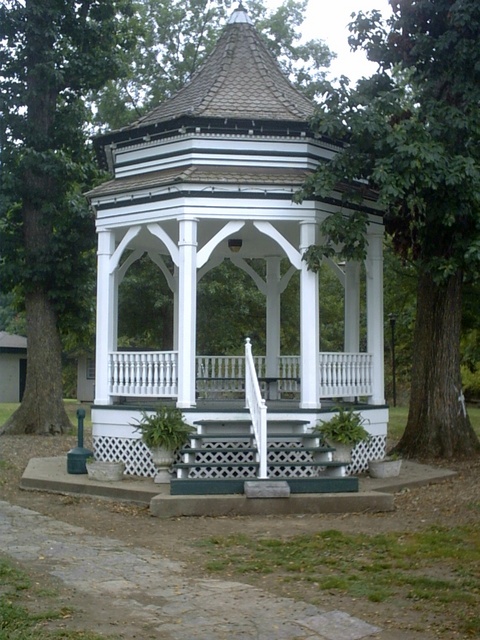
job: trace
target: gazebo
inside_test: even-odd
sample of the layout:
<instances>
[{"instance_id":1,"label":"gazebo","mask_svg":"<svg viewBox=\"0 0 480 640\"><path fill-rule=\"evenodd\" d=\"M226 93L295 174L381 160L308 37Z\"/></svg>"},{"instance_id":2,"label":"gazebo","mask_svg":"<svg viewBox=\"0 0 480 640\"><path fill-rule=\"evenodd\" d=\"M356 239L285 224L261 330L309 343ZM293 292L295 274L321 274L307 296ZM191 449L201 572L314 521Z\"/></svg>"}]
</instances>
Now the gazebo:
<instances>
[{"instance_id":1,"label":"gazebo","mask_svg":"<svg viewBox=\"0 0 480 640\"><path fill-rule=\"evenodd\" d=\"M350 401L362 415L372 436L368 443L359 447L347 473L365 469L368 459L384 453L388 415L384 395L383 342L383 215L373 197L355 206L368 214L368 254L365 262L366 320L366 351L360 351L361 264L331 265L344 287L345 331L343 352L320 352L318 275L309 270L301 255L319 240L319 224L332 213L340 210L347 217L356 209L343 205L340 192L334 191L327 199L312 198L295 205L291 197L316 167L342 151L342 144L316 136L308 125L315 106L288 81L240 3L232 15L212 53L186 86L129 127L98 136L94 143L103 164L114 177L87 194L96 215L98 250L95 397L92 409L93 441L97 458L125 460L128 474L151 476L155 472L149 453L132 426L144 410L154 410L158 403L174 403L202 436L216 432L217 457L209 465L188 454L185 459L194 465L178 465L178 477L213 479L232 440L220 435L249 434L256 453L253 464L231 461L221 473L221 478L282 475L286 469L273 469L268 460L269 429L282 434L307 434L318 420L330 418L339 399ZM266 298L266 355L251 354L253 346L247 341L244 354L200 356L196 353L197 282L225 259L251 276ZM118 288L129 267L146 253L164 274L174 300L174 340L169 351L124 351L117 346ZM300 273L300 354L280 354L280 297L293 273ZM264 259L266 277L262 279L249 263L249 259ZM303 455L303 473L312 475L308 454ZM282 274L280 264L287 258L291 268Z\"/></svg>"}]
</instances>

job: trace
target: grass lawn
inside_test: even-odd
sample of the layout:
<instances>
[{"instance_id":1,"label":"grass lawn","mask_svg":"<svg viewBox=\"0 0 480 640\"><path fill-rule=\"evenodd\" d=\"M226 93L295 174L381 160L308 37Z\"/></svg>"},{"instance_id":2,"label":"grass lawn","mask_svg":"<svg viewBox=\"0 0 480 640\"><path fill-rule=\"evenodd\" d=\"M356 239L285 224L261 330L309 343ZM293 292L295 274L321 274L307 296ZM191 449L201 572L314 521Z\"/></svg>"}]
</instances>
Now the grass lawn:
<instances>
[{"instance_id":1,"label":"grass lawn","mask_svg":"<svg viewBox=\"0 0 480 640\"><path fill-rule=\"evenodd\" d=\"M408 412L408 406L404 406L400 407L389 407L389 428L388 426L389 437L393 440L398 440L403 433L407 422ZM472 427L480 438L480 408L475 406L468 406L468 414L470 418Z\"/></svg>"},{"instance_id":2,"label":"grass lawn","mask_svg":"<svg viewBox=\"0 0 480 640\"><path fill-rule=\"evenodd\" d=\"M84 421L84 427L91 427L91 414L89 405L79 403L73 399L66 399L64 402L66 411L72 423L72 427L76 427L78 423L76 412L78 408L83 408L86 413ZM0 426L6 421L19 405L18 403L0 403Z\"/></svg>"},{"instance_id":3,"label":"grass lawn","mask_svg":"<svg viewBox=\"0 0 480 640\"><path fill-rule=\"evenodd\" d=\"M480 573L480 529L473 525L464 525L453 528L429 527L422 531L389 532L375 535L348 533L332 530L280 539L274 538L255 538L242 534L212 537L201 543L205 569L219 576L244 576L258 584L270 575L287 590L303 584L309 590L314 601L322 591L376 603L392 603L398 607L400 602L412 607L422 616L433 615L438 617L437 628L441 633L460 632L462 637L480 637Z\"/></svg>"},{"instance_id":4,"label":"grass lawn","mask_svg":"<svg viewBox=\"0 0 480 640\"><path fill-rule=\"evenodd\" d=\"M13 563L0 557L0 582L2 586L0 594L0 639L28 640L35 638L35 640L104 640L106 636L86 631L77 631L65 629L65 621L75 617L75 611L66 607L59 608L55 605L57 593L53 590L41 587L26 574L15 567Z\"/></svg>"}]
</instances>

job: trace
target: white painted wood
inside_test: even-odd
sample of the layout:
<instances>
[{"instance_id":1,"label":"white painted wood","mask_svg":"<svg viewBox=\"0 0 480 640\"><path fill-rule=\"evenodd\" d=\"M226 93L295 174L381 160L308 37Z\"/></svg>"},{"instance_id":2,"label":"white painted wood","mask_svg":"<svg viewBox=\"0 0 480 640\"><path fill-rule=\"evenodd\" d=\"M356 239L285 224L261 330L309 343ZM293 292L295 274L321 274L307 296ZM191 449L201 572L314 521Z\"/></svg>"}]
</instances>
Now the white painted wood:
<instances>
[{"instance_id":1,"label":"white painted wood","mask_svg":"<svg viewBox=\"0 0 480 640\"><path fill-rule=\"evenodd\" d=\"M281 264L281 258L276 256L270 256L266 258L266 367L266 376L271 378L279 376L278 368L280 352L281 301L280 286L281 274L280 268ZM270 392L270 399L274 400L278 398L278 388L275 384Z\"/></svg>"},{"instance_id":2,"label":"white painted wood","mask_svg":"<svg viewBox=\"0 0 480 640\"><path fill-rule=\"evenodd\" d=\"M191 133L172 138L168 141L162 140L140 145L125 146L116 152L115 177L122 178L158 170L164 170L187 166L193 162L197 165L226 167L240 164L244 167L260 168L264 167L314 169L320 159L331 159L335 154L335 147L309 138L274 137L235 135L206 135L201 132L197 134Z\"/></svg>"},{"instance_id":3,"label":"white painted wood","mask_svg":"<svg viewBox=\"0 0 480 640\"><path fill-rule=\"evenodd\" d=\"M175 265L179 267L179 250L173 241L170 237L165 231L157 222L153 224L148 224L147 227L151 234L155 236L161 240L165 245Z\"/></svg>"},{"instance_id":4,"label":"white painted wood","mask_svg":"<svg viewBox=\"0 0 480 640\"><path fill-rule=\"evenodd\" d=\"M333 353L323 352L319 354L320 387L320 397L327 398L335 398L371 396L373 391L372 377L373 369L372 365L373 359L372 353Z\"/></svg>"},{"instance_id":5,"label":"white painted wood","mask_svg":"<svg viewBox=\"0 0 480 640\"><path fill-rule=\"evenodd\" d=\"M128 269L133 263L141 258L145 252L139 249L130 254L128 257L117 270L117 280L118 286L121 284Z\"/></svg>"},{"instance_id":6,"label":"white painted wood","mask_svg":"<svg viewBox=\"0 0 480 640\"><path fill-rule=\"evenodd\" d=\"M354 353L360 351L360 264L356 262L347 262L345 266L344 279L344 348L345 352ZM343 396L345 401L355 401L355 395Z\"/></svg>"},{"instance_id":7,"label":"white painted wood","mask_svg":"<svg viewBox=\"0 0 480 640\"><path fill-rule=\"evenodd\" d=\"M109 353L109 394L113 396L177 397L178 352L174 351L158 352L122 352ZM319 356L319 398L327 398L371 396L373 388L373 354L363 353L344 353L322 352ZM204 398L214 397L218 394L244 394L245 362L244 356L197 356L195 360L196 364L196 391ZM300 379L301 369L300 356L279 356L275 376L268 376L265 356L254 356L254 364L257 377L278 377L278 393L298 393L301 387Z\"/></svg>"},{"instance_id":8,"label":"white painted wood","mask_svg":"<svg viewBox=\"0 0 480 640\"><path fill-rule=\"evenodd\" d=\"M223 240L236 233L244 226L244 222L237 221L235 222L229 222L203 247L197 252L197 268L199 269L207 263L213 251Z\"/></svg>"},{"instance_id":9,"label":"white painted wood","mask_svg":"<svg viewBox=\"0 0 480 640\"><path fill-rule=\"evenodd\" d=\"M285 290L294 274L297 273L298 269L294 266L292 266L282 277L279 284L279 290L282 294Z\"/></svg>"},{"instance_id":10,"label":"white painted wood","mask_svg":"<svg viewBox=\"0 0 480 640\"><path fill-rule=\"evenodd\" d=\"M297 394L300 390L300 377L301 373L300 360L300 356L290 356L282 355L279 359L279 376L278 389L280 397L281 397L283 393L292 393Z\"/></svg>"},{"instance_id":11,"label":"white painted wood","mask_svg":"<svg viewBox=\"0 0 480 640\"><path fill-rule=\"evenodd\" d=\"M196 344L196 275L197 220L193 218L185 218L179 221L179 310L178 327L178 392L177 407L182 408L187 408L195 406L195 366Z\"/></svg>"},{"instance_id":12,"label":"white painted wood","mask_svg":"<svg viewBox=\"0 0 480 640\"><path fill-rule=\"evenodd\" d=\"M225 258L222 254L213 256L209 259L207 263L202 266L202 268L197 270L197 282L198 284L207 273L221 264Z\"/></svg>"},{"instance_id":13,"label":"white painted wood","mask_svg":"<svg viewBox=\"0 0 480 640\"><path fill-rule=\"evenodd\" d=\"M110 269L111 258L115 250L115 241L113 232L102 230L98 234L97 273L97 302L96 333L96 360L95 383L95 404L102 405L112 404L109 386L110 373L109 368L109 352L114 351L116 338L115 333L117 314L115 288L116 288L115 275Z\"/></svg>"},{"instance_id":14,"label":"white painted wood","mask_svg":"<svg viewBox=\"0 0 480 640\"><path fill-rule=\"evenodd\" d=\"M124 251L131 241L140 233L141 227L137 225L129 228L111 257L109 263L109 272L112 273L116 270L119 264Z\"/></svg>"},{"instance_id":15,"label":"white painted wood","mask_svg":"<svg viewBox=\"0 0 480 640\"><path fill-rule=\"evenodd\" d=\"M301 253L297 251L285 237L269 222L256 222L254 222L254 226L262 233L273 239L283 250L289 259L292 265L301 270Z\"/></svg>"},{"instance_id":16,"label":"white painted wood","mask_svg":"<svg viewBox=\"0 0 480 640\"><path fill-rule=\"evenodd\" d=\"M255 368L251 347L250 339L247 337L245 345L245 393L246 405L249 410L254 434L257 447L259 467L258 476L261 480L268 478L267 457L267 409L264 398L262 398Z\"/></svg>"},{"instance_id":17,"label":"white painted wood","mask_svg":"<svg viewBox=\"0 0 480 640\"><path fill-rule=\"evenodd\" d=\"M345 327L344 348L346 352L358 352L360 343L360 264L353 262L347 262L345 266L345 302L344 309Z\"/></svg>"},{"instance_id":18,"label":"white painted wood","mask_svg":"<svg viewBox=\"0 0 480 640\"><path fill-rule=\"evenodd\" d=\"M319 339L319 299L318 274L308 270L306 262L301 260L300 285L300 338L301 360L301 396L300 405L302 409L316 408L320 406L319 393L319 376L318 357L320 340ZM316 242L316 224L309 222L302 222L301 227L300 253L303 255L307 248Z\"/></svg>"},{"instance_id":19,"label":"white painted wood","mask_svg":"<svg viewBox=\"0 0 480 640\"><path fill-rule=\"evenodd\" d=\"M121 396L130 397L134 396L151 397L177 397L177 369L178 355L176 351L162 352L130 352L123 351L109 353L109 368L111 372L110 383L110 395L115 396Z\"/></svg>"},{"instance_id":20,"label":"white painted wood","mask_svg":"<svg viewBox=\"0 0 480 640\"><path fill-rule=\"evenodd\" d=\"M261 293L266 296L267 294L267 284L262 278L243 258L236 255L232 255L230 259L232 263L245 272L253 281Z\"/></svg>"},{"instance_id":21,"label":"white painted wood","mask_svg":"<svg viewBox=\"0 0 480 640\"><path fill-rule=\"evenodd\" d=\"M346 273L339 264L330 258L324 257L323 262L328 265L342 285L345 289L346 283Z\"/></svg>"},{"instance_id":22,"label":"white painted wood","mask_svg":"<svg viewBox=\"0 0 480 640\"><path fill-rule=\"evenodd\" d=\"M383 228L376 224L375 227L368 230L368 251L366 263L367 279L367 348L373 359L372 363L373 375L372 383L373 387L368 400L370 404L377 405L385 404L384 381L384 336L383 313Z\"/></svg>"},{"instance_id":23,"label":"white painted wood","mask_svg":"<svg viewBox=\"0 0 480 640\"><path fill-rule=\"evenodd\" d=\"M222 196L224 189L216 191L218 197L209 198L204 195L205 189L200 189L197 185L186 183L182 186L182 194L177 194L178 200L166 199L135 202L149 193L141 191L127 192L122 199L104 198L99 204L106 205L97 213L97 227L119 228L131 223L146 224L176 220L185 215L193 216L200 220L228 221L232 220L249 221L261 220L275 224L278 220L299 222L311 216L313 220L317 219L313 203L306 201L300 205L292 203L289 198L294 195L292 189L266 187L265 191L271 198L258 197L258 188L248 198L238 200ZM168 189L164 188L160 191L159 196L168 196ZM288 196L288 200L281 198L275 199L275 194ZM337 209L332 204L331 213Z\"/></svg>"},{"instance_id":24,"label":"white painted wood","mask_svg":"<svg viewBox=\"0 0 480 640\"><path fill-rule=\"evenodd\" d=\"M173 337L173 349L178 351L178 332L176 329L179 325L179 271L178 266L174 265L174 321L173 328L174 326Z\"/></svg>"},{"instance_id":25,"label":"white painted wood","mask_svg":"<svg viewBox=\"0 0 480 640\"><path fill-rule=\"evenodd\" d=\"M168 268L165 263L162 256L151 251L149 251L148 254L151 260L159 267L163 274L165 278L170 291L175 292L175 280L174 276Z\"/></svg>"}]
</instances>

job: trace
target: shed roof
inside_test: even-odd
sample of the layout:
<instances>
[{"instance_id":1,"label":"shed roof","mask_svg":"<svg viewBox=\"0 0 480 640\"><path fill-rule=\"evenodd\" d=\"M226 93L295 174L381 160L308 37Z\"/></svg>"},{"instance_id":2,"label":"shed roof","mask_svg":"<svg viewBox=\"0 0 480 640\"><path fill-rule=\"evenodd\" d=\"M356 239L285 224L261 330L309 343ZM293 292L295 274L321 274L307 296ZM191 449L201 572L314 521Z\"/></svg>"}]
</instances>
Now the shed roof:
<instances>
[{"instance_id":1,"label":"shed roof","mask_svg":"<svg viewBox=\"0 0 480 640\"><path fill-rule=\"evenodd\" d=\"M0 350L13 349L27 349L27 338L18 335L10 334L4 331L0 331Z\"/></svg>"},{"instance_id":2,"label":"shed roof","mask_svg":"<svg viewBox=\"0 0 480 640\"><path fill-rule=\"evenodd\" d=\"M188 116L198 117L290 121L306 121L314 114L314 104L292 85L250 20L245 8L241 4L233 13L214 49L203 65L193 76L190 82L171 97L125 129L129 130Z\"/></svg>"}]
</instances>

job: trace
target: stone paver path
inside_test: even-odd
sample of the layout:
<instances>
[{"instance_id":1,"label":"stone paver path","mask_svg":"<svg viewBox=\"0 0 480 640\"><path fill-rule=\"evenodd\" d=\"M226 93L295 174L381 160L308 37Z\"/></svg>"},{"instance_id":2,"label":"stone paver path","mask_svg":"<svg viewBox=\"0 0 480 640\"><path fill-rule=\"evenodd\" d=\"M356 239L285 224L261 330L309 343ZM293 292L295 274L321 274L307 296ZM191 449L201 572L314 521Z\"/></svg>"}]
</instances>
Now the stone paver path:
<instances>
[{"instance_id":1,"label":"stone paver path","mask_svg":"<svg viewBox=\"0 0 480 640\"><path fill-rule=\"evenodd\" d=\"M2 551L12 558L57 577L67 586L100 599L105 610L121 618L118 624L124 624L126 628L138 629L138 638L153 637L165 640L355 640L384 637L380 629L340 611L323 611L315 606L285 598L277 597L258 588L232 581L189 578L187 568L179 562L173 562L146 549L132 547L114 538L94 536L84 529L66 524L32 511L0 501L0 542Z\"/></svg>"}]
</instances>

